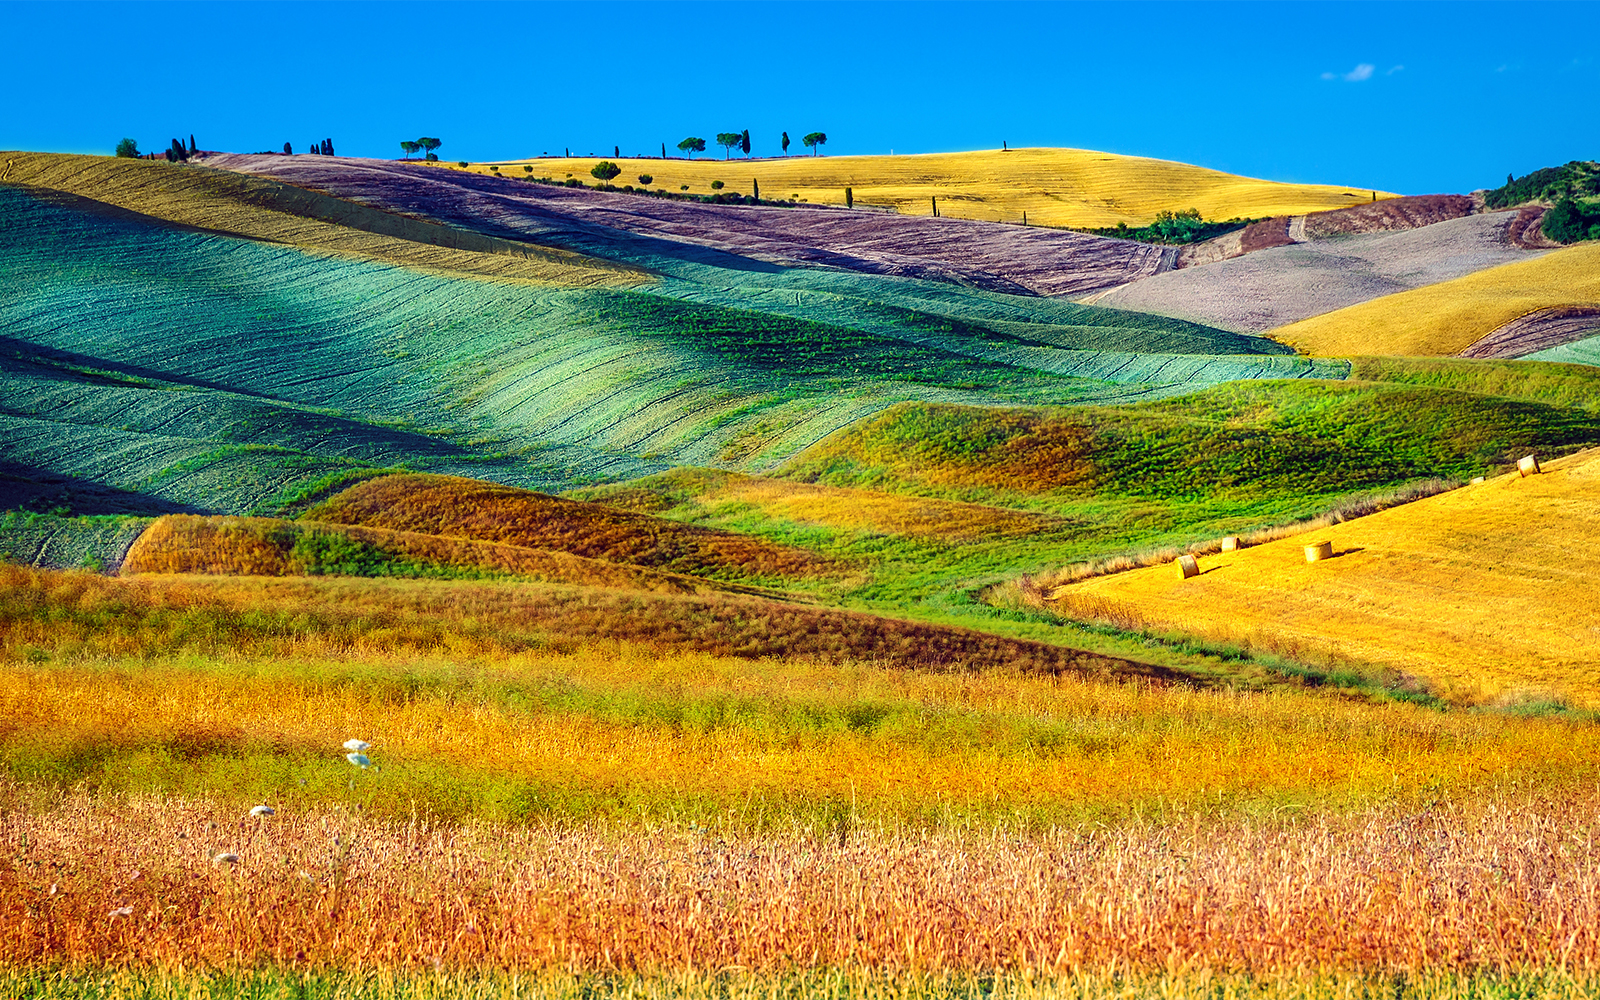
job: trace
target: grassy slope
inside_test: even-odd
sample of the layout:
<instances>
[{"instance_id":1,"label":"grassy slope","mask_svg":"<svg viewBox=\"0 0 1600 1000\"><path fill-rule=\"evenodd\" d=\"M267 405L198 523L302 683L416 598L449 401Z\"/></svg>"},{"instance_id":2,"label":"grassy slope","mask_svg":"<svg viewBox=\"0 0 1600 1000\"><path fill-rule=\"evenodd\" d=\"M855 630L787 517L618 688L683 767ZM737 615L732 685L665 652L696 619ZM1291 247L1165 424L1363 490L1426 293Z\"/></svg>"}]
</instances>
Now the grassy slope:
<instances>
[{"instance_id":1,"label":"grassy slope","mask_svg":"<svg viewBox=\"0 0 1600 1000\"><path fill-rule=\"evenodd\" d=\"M1155 629L1180 629L1218 638L1378 664L1420 676L1456 700L1475 701L1556 696L1590 708L1600 706L1600 689L1592 669L1600 653L1593 609L1600 606L1600 562L1589 542L1600 530L1600 452L1590 452L1547 463L1543 474L1522 479L1516 473L1303 535L1201 560L1202 576L1184 581L1169 564L1089 580L1058 589L1054 599L1066 613L1121 617ZM1336 559L1307 565L1301 546L1331 540Z\"/></svg>"},{"instance_id":2,"label":"grassy slope","mask_svg":"<svg viewBox=\"0 0 1600 1000\"><path fill-rule=\"evenodd\" d=\"M1074 149L1032 149L904 156L804 156L728 162L710 155L702 159L557 158L501 162L502 173L520 176L524 164L532 165L534 175L563 180L569 173L591 185L590 170L600 159L614 160L624 171L615 183L637 183L636 174L652 174L652 186L675 191L684 183L696 194L712 194L711 180L723 180L727 190L750 194L750 180L760 180L763 198L786 199L795 196L817 204L844 204L844 187L852 186L857 203L892 206L907 214L931 214L930 197L938 197L942 216L1019 223L1025 210L1032 224L1094 227L1148 224L1158 211L1197 208L1209 219L1290 215L1339 208L1370 199L1372 192L1325 185L1298 185L1246 178L1181 163ZM487 173L487 163L468 168Z\"/></svg>"},{"instance_id":3,"label":"grassy slope","mask_svg":"<svg viewBox=\"0 0 1600 1000\"><path fill-rule=\"evenodd\" d=\"M80 512L275 511L327 475L392 465L498 477L544 489L645 473L678 463L765 469L863 415L910 398L978 404L1144 398L1231 377L1343 372L1290 357L1237 355L1261 343L1204 327L1041 300L975 293L946 285L820 272L767 274L693 264L658 294L592 289L552 289L441 277L369 262L312 256L286 246L181 232L46 204L2 186L3 274L13 293L0 300L0 375L6 462L73 482ZM1142 346L1193 354L1146 356L1127 353Z\"/></svg>"},{"instance_id":4,"label":"grassy slope","mask_svg":"<svg viewBox=\"0 0 1600 1000\"><path fill-rule=\"evenodd\" d=\"M64 195L56 200L67 207L168 222L201 230L419 268L433 272L548 285L643 284L651 279L644 271L568 251L511 242L392 214L307 190L204 166L108 157L39 153L6 153L8 184L19 185L39 195Z\"/></svg>"},{"instance_id":5,"label":"grassy slope","mask_svg":"<svg viewBox=\"0 0 1600 1000\"><path fill-rule=\"evenodd\" d=\"M1270 335L1306 353L1329 356L1360 355L1454 355L1501 326L1536 309L1564 305L1600 305L1600 244L1583 244L1558 251L1534 260L1504 265L1453 280L1384 297L1277 328Z\"/></svg>"},{"instance_id":6,"label":"grassy slope","mask_svg":"<svg viewBox=\"0 0 1600 1000\"><path fill-rule=\"evenodd\" d=\"M1419 480L1471 478L1535 448L1547 453L1600 443L1600 419L1592 408L1600 373L1566 366L1496 362L1379 360L1361 363L1391 382L1237 384L1155 404L1068 410L1001 410L904 405L832 437L785 466L781 478L755 478L704 470L679 470L632 482L583 490L575 495L810 548L862 568L863 579L837 598L859 606L1132 654L1092 631L1011 616L973 602L975 591L1010 576L1196 542L1310 518L1339 505ZM1247 669L1210 662L1193 669L1246 676Z\"/></svg>"}]
</instances>

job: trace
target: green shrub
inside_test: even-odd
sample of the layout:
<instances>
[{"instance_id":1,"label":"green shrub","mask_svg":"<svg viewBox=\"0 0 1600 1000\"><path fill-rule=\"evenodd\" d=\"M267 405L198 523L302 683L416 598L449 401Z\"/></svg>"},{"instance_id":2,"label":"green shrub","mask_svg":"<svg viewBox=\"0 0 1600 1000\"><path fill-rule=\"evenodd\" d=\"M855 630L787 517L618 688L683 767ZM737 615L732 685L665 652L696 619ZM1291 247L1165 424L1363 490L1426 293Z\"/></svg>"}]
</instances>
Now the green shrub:
<instances>
[{"instance_id":1,"label":"green shrub","mask_svg":"<svg viewBox=\"0 0 1600 1000\"><path fill-rule=\"evenodd\" d=\"M654 179L652 174L647 173L638 174L637 180L642 184L647 185L652 184Z\"/></svg>"},{"instance_id":2,"label":"green shrub","mask_svg":"<svg viewBox=\"0 0 1600 1000\"><path fill-rule=\"evenodd\" d=\"M622 170L616 163L609 161L601 161L591 168L590 174L602 182L609 182L621 174Z\"/></svg>"},{"instance_id":3,"label":"green shrub","mask_svg":"<svg viewBox=\"0 0 1600 1000\"><path fill-rule=\"evenodd\" d=\"M122 158L137 158L141 155L137 147L136 141L132 138L124 137L116 144L115 155Z\"/></svg>"},{"instance_id":4,"label":"green shrub","mask_svg":"<svg viewBox=\"0 0 1600 1000\"><path fill-rule=\"evenodd\" d=\"M710 185L713 190L720 190L725 186L723 181L719 180L713 180Z\"/></svg>"},{"instance_id":5,"label":"green shrub","mask_svg":"<svg viewBox=\"0 0 1600 1000\"><path fill-rule=\"evenodd\" d=\"M1541 228L1545 235L1557 242L1565 244L1596 238L1593 231L1600 227L1600 212L1588 213L1570 197L1564 197L1544 215Z\"/></svg>"}]
</instances>

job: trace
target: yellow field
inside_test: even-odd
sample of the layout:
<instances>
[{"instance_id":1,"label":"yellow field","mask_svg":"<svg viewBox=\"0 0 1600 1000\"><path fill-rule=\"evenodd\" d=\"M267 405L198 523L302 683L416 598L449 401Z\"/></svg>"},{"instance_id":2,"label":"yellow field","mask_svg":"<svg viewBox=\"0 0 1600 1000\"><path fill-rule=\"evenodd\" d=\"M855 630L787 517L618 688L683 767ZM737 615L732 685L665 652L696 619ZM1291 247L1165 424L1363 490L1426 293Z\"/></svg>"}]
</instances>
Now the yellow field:
<instances>
[{"instance_id":1,"label":"yellow field","mask_svg":"<svg viewBox=\"0 0 1600 1000\"><path fill-rule=\"evenodd\" d=\"M792 482L787 480L699 469L679 469L652 479L667 495L689 494L697 511L712 511L731 505L759 509L765 516L797 524L961 543L1024 537L1067 525L1065 518L982 505L858 489ZM599 502L651 512L663 502L661 492L629 486L597 488L584 496Z\"/></svg>"},{"instance_id":2,"label":"yellow field","mask_svg":"<svg viewBox=\"0 0 1600 1000\"><path fill-rule=\"evenodd\" d=\"M644 271L562 250L529 246L388 213L279 182L195 165L108 157L2 152L6 182L70 196L76 207L93 207L75 199L84 199L154 219L208 231L291 245L311 251L359 256L429 271L548 285L640 284L651 279Z\"/></svg>"},{"instance_id":3,"label":"yellow field","mask_svg":"<svg viewBox=\"0 0 1600 1000\"><path fill-rule=\"evenodd\" d=\"M1420 677L1445 698L1474 703L1561 699L1586 707L1600 707L1600 550L1600 451L1592 450L1547 464L1544 473L1524 479L1512 474L1351 521L1233 553L1201 557L1202 576L1184 581L1173 564L1081 581L1058 589L1051 596L1055 608L1074 617L1099 618L1159 631L1180 631L1314 660L1328 658L1380 665ZM1337 558L1307 565L1301 551L1306 544L1331 540Z\"/></svg>"},{"instance_id":4,"label":"yellow field","mask_svg":"<svg viewBox=\"0 0 1600 1000\"><path fill-rule=\"evenodd\" d=\"M651 187L675 191L685 183L693 194L710 194L712 180L723 180L727 191L751 194L751 180L759 180L763 199L799 198L817 204L844 204L844 187L851 186L858 204L891 206L909 215L931 215L930 197L938 197L941 216L1018 223L1026 211L1030 224L1091 227L1149 224L1158 211L1196 208L1208 219L1293 215L1345 207L1372 199L1371 189L1284 183L1247 178L1177 162L1074 149L1043 148L897 156L812 156L726 161L709 152L691 161L677 158L677 151L669 146L673 159L540 158L497 163L503 176L522 177L528 164L533 175L565 180L568 174L592 186L591 168L602 159L617 161L623 172L612 184L638 184L638 174L652 174ZM487 173L491 164L473 164L467 169Z\"/></svg>"},{"instance_id":5,"label":"yellow field","mask_svg":"<svg viewBox=\"0 0 1600 1000\"><path fill-rule=\"evenodd\" d=\"M1568 305L1600 305L1600 244L1584 243L1531 260L1503 265L1449 281L1391 295L1277 328L1266 334L1305 353L1323 356L1373 355L1442 356L1458 354L1484 336L1519 317L1545 307Z\"/></svg>"}]
</instances>

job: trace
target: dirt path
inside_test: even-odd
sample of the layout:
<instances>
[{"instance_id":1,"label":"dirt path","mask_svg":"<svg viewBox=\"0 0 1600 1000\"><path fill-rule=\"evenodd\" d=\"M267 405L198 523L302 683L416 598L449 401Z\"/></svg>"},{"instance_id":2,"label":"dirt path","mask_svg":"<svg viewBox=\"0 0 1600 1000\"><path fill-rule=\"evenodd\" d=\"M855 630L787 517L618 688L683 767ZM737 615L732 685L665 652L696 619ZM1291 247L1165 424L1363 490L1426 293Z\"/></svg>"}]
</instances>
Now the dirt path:
<instances>
[{"instance_id":1,"label":"dirt path","mask_svg":"<svg viewBox=\"0 0 1600 1000\"><path fill-rule=\"evenodd\" d=\"M1463 350L1459 356L1469 358L1519 358L1550 348L1600 335L1600 306L1556 306L1537 310L1504 325Z\"/></svg>"}]
</instances>

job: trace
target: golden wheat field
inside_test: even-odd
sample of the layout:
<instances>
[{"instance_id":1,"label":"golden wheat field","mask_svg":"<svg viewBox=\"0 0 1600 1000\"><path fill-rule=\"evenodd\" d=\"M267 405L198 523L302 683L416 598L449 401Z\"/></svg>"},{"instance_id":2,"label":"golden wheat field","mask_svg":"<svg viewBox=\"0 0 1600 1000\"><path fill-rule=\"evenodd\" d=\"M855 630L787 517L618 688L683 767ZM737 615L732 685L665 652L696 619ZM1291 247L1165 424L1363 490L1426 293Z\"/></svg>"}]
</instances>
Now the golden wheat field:
<instances>
[{"instance_id":1,"label":"golden wheat field","mask_svg":"<svg viewBox=\"0 0 1600 1000\"><path fill-rule=\"evenodd\" d=\"M256 965L427 971L432 967L650 973L691 969L778 973L799 969L875 969L892 975L1020 971L1044 978L1086 969L1144 973L1310 973L1342 969L1423 975L1449 968L1515 969L1547 963L1592 977L1600 965L1600 871L1596 870L1594 790L1552 797L1509 791L1478 803L1411 809L1369 808L1338 816L1216 819L1202 815L1115 828L1075 827L1025 837L983 830L916 835L842 821L832 830L791 829L761 836L681 825L650 830L530 827L373 820L354 807L284 808L262 819L211 801L161 796L33 795L7 784L3 833L8 858L0 894L3 963L93 963L115 967Z\"/></svg>"},{"instance_id":2,"label":"golden wheat field","mask_svg":"<svg viewBox=\"0 0 1600 1000\"><path fill-rule=\"evenodd\" d=\"M1374 664L1417 675L1452 700L1474 703L1551 698L1592 707L1600 704L1600 561L1589 542L1600 530L1600 451L1591 450L1548 463L1540 474L1524 478L1515 472L1365 517L1254 547L1203 557L1200 576L1185 580L1171 564L1090 579L1058 588L1050 596L1052 605L1064 614L1115 621L1140 628L1180 631L1318 658ZM1308 564L1303 548L1331 541L1336 558Z\"/></svg>"},{"instance_id":3,"label":"golden wheat field","mask_svg":"<svg viewBox=\"0 0 1600 1000\"><path fill-rule=\"evenodd\" d=\"M1459 278L1386 296L1277 328L1267 335L1306 353L1327 356L1365 355L1442 356L1458 354L1500 327L1530 312L1553 306L1600 304L1600 244L1588 243L1565 248L1532 260L1502 265Z\"/></svg>"},{"instance_id":4,"label":"golden wheat field","mask_svg":"<svg viewBox=\"0 0 1600 1000\"><path fill-rule=\"evenodd\" d=\"M493 165L505 176L545 176L561 181L569 175L593 185L590 169L603 159L618 163L623 172L613 184L639 184L638 174L650 174L649 187L675 191L687 183L692 194L712 194L711 181L722 180L727 191L749 195L758 180L763 199L802 199L815 204L845 204L845 187L851 187L856 204L894 208L903 214L932 215L931 198L937 198L941 216L1018 224L1026 211L1029 223L1051 226L1095 227L1148 224L1159 211L1197 208L1206 219L1249 218L1299 214L1334 209L1393 195L1364 189L1276 182L1237 176L1177 162L1085 150L1040 148L899 156L829 156L723 160L718 150L687 161L668 143L674 158L560 157L473 164L466 169L488 173Z\"/></svg>"},{"instance_id":5,"label":"golden wheat field","mask_svg":"<svg viewBox=\"0 0 1600 1000\"><path fill-rule=\"evenodd\" d=\"M96 210L96 205L208 231L289 245L314 252L356 256L444 274L547 285L579 286L640 284L651 279L646 273L622 264L561 250L513 242L385 212L290 185L197 165L83 155L4 152L8 182L63 197L71 207Z\"/></svg>"}]
</instances>

